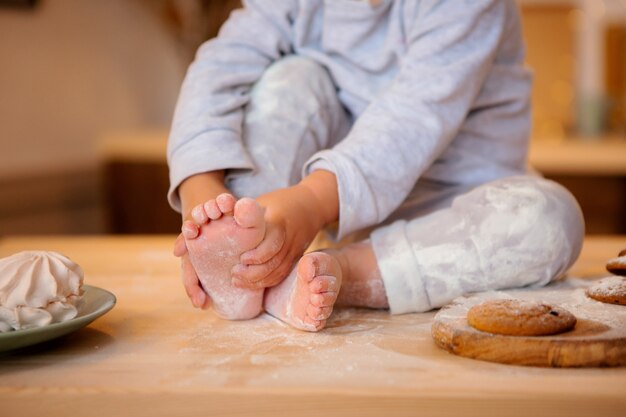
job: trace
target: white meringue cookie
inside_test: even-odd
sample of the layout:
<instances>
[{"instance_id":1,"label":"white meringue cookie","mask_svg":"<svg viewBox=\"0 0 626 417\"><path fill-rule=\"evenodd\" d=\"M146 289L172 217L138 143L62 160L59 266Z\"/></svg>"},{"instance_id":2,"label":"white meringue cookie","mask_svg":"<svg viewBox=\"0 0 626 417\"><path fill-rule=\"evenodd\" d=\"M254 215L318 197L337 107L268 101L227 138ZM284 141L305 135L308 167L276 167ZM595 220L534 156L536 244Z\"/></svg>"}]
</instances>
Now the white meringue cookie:
<instances>
[{"instance_id":1,"label":"white meringue cookie","mask_svg":"<svg viewBox=\"0 0 626 417\"><path fill-rule=\"evenodd\" d=\"M24 251L5 258L0 259L0 332L43 326L72 319L77 315L77 303L82 295L83 272L79 265L59 253L46 251Z\"/></svg>"}]
</instances>

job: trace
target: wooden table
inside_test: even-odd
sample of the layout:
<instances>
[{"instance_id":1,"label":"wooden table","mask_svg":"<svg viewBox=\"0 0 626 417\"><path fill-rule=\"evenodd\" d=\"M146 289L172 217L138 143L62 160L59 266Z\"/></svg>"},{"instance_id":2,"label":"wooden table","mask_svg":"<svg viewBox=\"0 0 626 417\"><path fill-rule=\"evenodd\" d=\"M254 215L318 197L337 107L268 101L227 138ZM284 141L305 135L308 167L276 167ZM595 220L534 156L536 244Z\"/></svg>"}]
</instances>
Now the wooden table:
<instances>
[{"instance_id":1,"label":"wooden table","mask_svg":"<svg viewBox=\"0 0 626 417\"><path fill-rule=\"evenodd\" d=\"M382 311L338 310L326 330L317 335L296 331L265 315L247 322L228 322L217 319L212 313L192 309L178 278L178 261L169 254L173 236L151 237L90 237L6 238L0 241L0 257L28 248L62 251L83 266L87 283L110 290L118 296L118 306L90 326L55 341L0 355L0 416L248 416L317 416L334 415L351 416L410 415L433 416L538 416L622 416L626 407L626 368L606 369L548 369L508 366L456 357L437 348L430 338L430 325L434 313L391 316ZM571 272L576 277L604 276L603 263L626 246L626 236L588 238L581 258Z\"/></svg>"}]
</instances>

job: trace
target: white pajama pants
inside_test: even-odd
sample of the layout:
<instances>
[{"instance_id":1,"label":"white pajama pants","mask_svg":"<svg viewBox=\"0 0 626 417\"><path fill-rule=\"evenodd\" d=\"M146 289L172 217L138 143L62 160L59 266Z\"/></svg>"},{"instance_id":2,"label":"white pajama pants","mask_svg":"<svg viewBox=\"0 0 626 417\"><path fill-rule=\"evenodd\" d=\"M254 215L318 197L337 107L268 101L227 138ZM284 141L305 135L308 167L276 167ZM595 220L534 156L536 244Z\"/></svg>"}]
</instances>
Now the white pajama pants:
<instances>
[{"instance_id":1,"label":"white pajama pants","mask_svg":"<svg viewBox=\"0 0 626 417\"><path fill-rule=\"evenodd\" d=\"M580 254L584 232L584 224L580 208L570 193L556 183L535 176L521 175L501 179L481 185L448 184L421 178L404 203L381 224L368 231L382 276L391 312L395 314L427 311L444 305L463 293L529 286L540 286L562 276ZM332 80L321 66L303 58L291 57L273 64L254 87L245 114L243 136L244 144L255 166L254 170L228 170L226 177L227 185L235 195L255 197L272 190L295 184L302 178L304 166L311 156L320 150L331 148L345 136L351 127L352 121L338 100ZM357 207L349 215L360 215ZM380 158L384 158L385 149L381 149Z\"/></svg>"}]
</instances>

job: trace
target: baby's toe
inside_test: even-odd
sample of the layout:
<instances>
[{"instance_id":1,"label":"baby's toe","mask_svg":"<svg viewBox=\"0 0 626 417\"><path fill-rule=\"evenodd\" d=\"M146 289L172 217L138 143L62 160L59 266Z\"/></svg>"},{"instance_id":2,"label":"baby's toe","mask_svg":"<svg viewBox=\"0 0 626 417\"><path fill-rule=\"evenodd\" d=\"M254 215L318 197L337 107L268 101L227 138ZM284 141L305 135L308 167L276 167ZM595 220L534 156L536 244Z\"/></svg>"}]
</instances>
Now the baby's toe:
<instances>
[{"instance_id":1,"label":"baby's toe","mask_svg":"<svg viewBox=\"0 0 626 417\"><path fill-rule=\"evenodd\" d=\"M311 294L310 299L310 304L316 307L332 307L335 302L337 297L337 293L333 292L325 292L327 293Z\"/></svg>"},{"instance_id":2,"label":"baby's toe","mask_svg":"<svg viewBox=\"0 0 626 417\"><path fill-rule=\"evenodd\" d=\"M324 328L326 324L326 320L317 320L308 316L306 317L305 317L303 321L306 327L306 329L304 330L311 331L318 331Z\"/></svg>"},{"instance_id":3,"label":"baby's toe","mask_svg":"<svg viewBox=\"0 0 626 417\"><path fill-rule=\"evenodd\" d=\"M196 224L201 225L205 224L208 222L209 218L204 208L204 204L202 204L195 206L192 210L191 215Z\"/></svg>"},{"instance_id":4,"label":"baby's toe","mask_svg":"<svg viewBox=\"0 0 626 417\"><path fill-rule=\"evenodd\" d=\"M199 229L197 224L190 220L185 220L187 221L184 221L181 229L182 233L186 240L187 239L195 239L199 234Z\"/></svg>"},{"instance_id":5,"label":"baby's toe","mask_svg":"<svg viewBox=\"0 0 626 417\"><path fill-rule=\"evenodd\" d=\"M333 310L333 306L323 307L317 307L310 304L307 308L307 313L308 317L312 319L317 321L326 320L331 314Z\"/></svg>"},{"instance_id":6,"label":"baby's toe","mask_svg":"<svg viewBox=\"0 0 626 417\"><path fill-rule=\"evenodd\" d=\"M264 210L254 199L248 198L242 198L235 203L234 208L234 218L238 225L244 228L249 228L260 227L264 225Z\"/></svg>"},{"instance_id":7,"label":"baby's toe","mask_svg":"<svg viewBox=\"0 0 626 417\"><path fill-rule=\"evenodd\" d=\"M236 201L233 195L227 193L223 193L216 197L216 201L217 205L221 212L225 214L233 212Z\"/></svg>"},{"instance_id":8,"label":"baby's toe","mask_svg":"<svg viewBox=\"0 0 626 417\"><path fill-rule=\"evenodd\" d=\"M212 199L204 203L204 209L208 217L212 220L216 220L220 218L223 214L218 205L215 199Z\"/></svg>"},{"instance_id":9,"label":"baby's toe","mask_svg":"<svg viewBox=\"0 0 626 417\"><path fill-rule=\"evenodd\" d=\"M309 288L312 293L335 292L339 292L340 285L336 277L332 276L322 276L314 278L309 284Z\"/></svg>"}]
</instances>

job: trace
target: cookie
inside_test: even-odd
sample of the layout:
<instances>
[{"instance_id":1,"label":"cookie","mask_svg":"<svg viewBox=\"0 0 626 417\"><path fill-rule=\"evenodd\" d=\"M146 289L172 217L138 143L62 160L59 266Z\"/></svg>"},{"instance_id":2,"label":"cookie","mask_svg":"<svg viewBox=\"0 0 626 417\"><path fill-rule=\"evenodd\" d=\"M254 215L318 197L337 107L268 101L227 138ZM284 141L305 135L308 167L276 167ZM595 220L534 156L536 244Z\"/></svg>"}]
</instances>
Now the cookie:
<instances>
[{"instance_id":1,"label":"cookie","mask_svg":"<svg viewBox=\"0 0 626 417\"><path fill-rule=\"evenodd\" d=\"M626 276L626 249L620 252L618 257L609 260L606 265L606 269L613 274L617 275Z\"/></svg>"},{"instance_id":2,"label":"cookie","mask_svg":"<svg viewBox=\"0 0 626 417\"><path fill-rule=\"evenodd\" d=\"M472 327L482 331L497 334L520 336L540 336L557 334L572 330L577 322L575 316L565 309L538 302L508 299L493 299L474 306L468 311L467 320Z\"/></svg>"},{"instance_id":3,"label":"cookie","mask_svg":"<svg viewBox=\"0 0 626 417\"><path fill-rule=\"evenodd\" d=\"M606 303L626 305L626 278L615 276L602 279L587 289L585 294L594 299Z\"/></svg>"}]
</instances>

